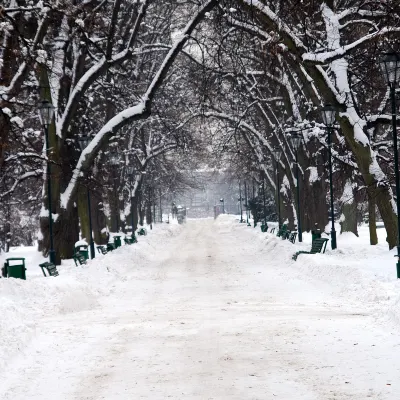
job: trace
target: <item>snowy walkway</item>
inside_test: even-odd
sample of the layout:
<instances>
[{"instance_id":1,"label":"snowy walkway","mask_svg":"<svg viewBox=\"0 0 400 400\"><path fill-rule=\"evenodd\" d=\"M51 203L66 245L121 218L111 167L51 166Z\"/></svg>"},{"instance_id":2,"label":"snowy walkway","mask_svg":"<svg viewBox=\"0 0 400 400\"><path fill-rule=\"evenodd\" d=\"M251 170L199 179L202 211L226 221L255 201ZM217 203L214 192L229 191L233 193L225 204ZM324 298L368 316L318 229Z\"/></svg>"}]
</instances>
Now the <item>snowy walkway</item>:
<instances>
[{"instance_id":1,"label":"snowy walkway","mask_svg":"<svg viewBox=\"0 0 400 400\"><path fill-rule=\"evenodd\" d=\"M367 308L353 307L342 297L333 297L326 285L302 279L301 272L275 262L264 252L262 257L248 227L240 234L228 224L217 225L211 220L189 221L179 236L166 239L163 245L154 250L160 254L158 263L144 269L135 269L135 261L131 261L132 270L115 288L111 294L100 299L100 306L92 310L53 316L43 319L36 337L22 355L13 361L0 376L0 400L91 400L172 399L281 400L400 399L400 338L375 326Z\"/></svg>"}]
</instances>

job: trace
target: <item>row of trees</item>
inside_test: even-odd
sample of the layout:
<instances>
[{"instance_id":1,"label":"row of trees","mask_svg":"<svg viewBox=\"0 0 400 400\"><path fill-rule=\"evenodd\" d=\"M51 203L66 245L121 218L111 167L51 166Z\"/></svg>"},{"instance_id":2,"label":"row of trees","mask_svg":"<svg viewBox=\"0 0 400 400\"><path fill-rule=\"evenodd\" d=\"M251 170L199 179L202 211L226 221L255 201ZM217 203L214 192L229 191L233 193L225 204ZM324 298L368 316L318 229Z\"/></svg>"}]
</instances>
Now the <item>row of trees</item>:
<instances>
[{"instance_id":1,"label":"row of trees","mask_svg":"<svg viewBox=\"0 0 400 400\"><path fill-rule=\"evenodd\" d=\"M329 203L327 199L329 189L327 133L319 109L328 102L338 108L337 121L332 148L334 159L334 188L336 209L341 212L342 230L357 232L357 217L360 213L360 203L367 201L368 205L372 245L377 242L374 220L377 208L386 226L388 246L393 248L397 243L396 200L393 195L394 179L391 119L389 91L379 68L379 60L386 51L399 51L400 10L398 2L327 1L322 3L310 1L248 1L235 1L235 7L225 8L224 22L215 24L212 39L203 39L204 48L208 49L209 82L215 87L208 98L204 116L218 122L218 132L226 131L215 136L221 153L235 161L238 175L259 177L258 170L262 171L271 193L280 192L284 216L293 227L301 217L303 230L311 230L316 222L322 227L327 226ZM296 178L296 153L290 140L293 132L301 133L303 139L299 151L300 183ZM296 188L299 183L300 189L301 216L296 213ZM276 188L276 173L280 175L280 186ZM279 159L275 158L276 148L283 153Z\"/></svg>"},{"instance_id":2,"label":"row of trees","mask_svg":"<svg viewBox=\"0 0 400 400\"><path fill-rule=\"evenodd\" d=\"M385 224L390 248L396 244L396 218L392 188L393 172L388 92L378 70L378 58L385 51L398 48L400 6L397 1L330 0L322 3L312 1L218 0L181 1L165 0L67 1L54 3L8 0L0 9L0 193L2 220L9 222L19 214L32 226L32 216L40 215L40 247L45 254L49 247L46 174L46 162L51 163L53 188L51 201L55 224L55 247L59 259L70 257L81 226L84 236L88 236L85 196L87 186L96 199L93 203L95 241L104 240L104 230L130 225L130 198L134 205L134 221L138 221L151 192L156 186L164 195L193 183L187 172L207 163L219 167L229 164L243 178L259 179L261 173L271 193L281 192L281 210L292 226L302 217L304 229L311 229L315 223L325 226L328 221L326 135L318 110L325 103L335 104L339 111L333 146L336 204L342 205L344 229L355 231L354 210L360 200L368 199L371 218L377 205ZM49 128L50 154L47 158L44 146L44 134L37 117L37 105L42 100L49 100L57 111ZM294 174L295 156L289 137L292 131L302 132L303 140L299 153L302 215L296 214L295 199L297 181ZM83 136L91 137L88 146L81 152L76 141ZM278 146L283 156L275 161L273 155ZM276 187L276 170L280 176L280 186ZM377 242L371 230L371 243Z\"/></svg>"}]
</instances>

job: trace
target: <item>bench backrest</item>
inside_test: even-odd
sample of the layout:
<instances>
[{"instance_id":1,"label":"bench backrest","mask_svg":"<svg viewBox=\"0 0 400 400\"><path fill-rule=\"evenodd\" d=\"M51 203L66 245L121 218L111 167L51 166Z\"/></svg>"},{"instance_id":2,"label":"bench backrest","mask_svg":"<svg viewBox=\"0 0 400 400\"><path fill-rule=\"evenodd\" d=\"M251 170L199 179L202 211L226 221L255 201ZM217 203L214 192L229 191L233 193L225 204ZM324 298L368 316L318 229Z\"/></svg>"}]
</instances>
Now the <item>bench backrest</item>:
<instances>
[{"instance_id":1,"label":"bench backrest","mask_svg":"<svg viewBox=\"0 0 400 400\"><path fill-rule=\"evenodd\" d=\"M38 265L42 268L46 268L50 276L58 276L59 274L59 272L57 270L56 265L50 262L45 262L41 264Z\"/></svg>"},{"instance_id":2,"label":"bench backrest","mask_svg":"<svg viewBox=\"0 0 400 400\"><path fill-rule=\"evenodd\" d=\"M58 276L59 274L55 265L53 264L51 264L47 269L50 275L53 276Z\"/></svg>"},{"instance_id":3,"label":"bench backrest","mask_svg":"<svg viewBox=\"0 0 400 400\"><path fill-rule=\"evenodd\" d=\"M86 258L82 253L78 252L77 252L75 256L75 257L79 262L82 266L82 264L86 264Z\"/></svg>"},{"instance_id":4,"label":"bench backrest","mask_svg":"<svg viewBox=\"0 0 400 400\"><path fill-rule=\"evenodd\" d=\"M326 245L328 241L328 239L324 238L318 238L320 239L315 239L312 243L311 253L321 253L322 251L322 249L324 249L323 252L325 252Z\"/></svg>"},{"instance_id":5,"label":"bench backrest","mask_svg":"<svg viewBox=\"0 0 400 400\"><path fill-rule=\"evenodd\" d=\"M284 236L286 233L287 229L287 225L285 224L283 224L278 230L277 236L280 237L280 236Z\"/></svg>"},{"instance_id":6,"label":"bench backrest","mask_svg":"<svg viewBox=\"0 0 400 400\"><path fill-rule=\"evenodd\" d=\"M107 251L111 251L115 250L115 245L112 243L107 243L107 248L106 246Z\"/></svg>"}]
</instances>

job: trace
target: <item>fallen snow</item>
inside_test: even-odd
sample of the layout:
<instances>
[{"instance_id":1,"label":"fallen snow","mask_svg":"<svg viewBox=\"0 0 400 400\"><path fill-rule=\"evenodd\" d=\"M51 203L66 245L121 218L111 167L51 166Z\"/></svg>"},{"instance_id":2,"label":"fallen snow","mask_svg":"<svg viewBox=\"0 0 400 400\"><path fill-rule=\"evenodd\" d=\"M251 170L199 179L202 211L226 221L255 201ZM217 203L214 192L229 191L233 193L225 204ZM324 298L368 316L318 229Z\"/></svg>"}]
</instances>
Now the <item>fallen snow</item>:
<instances>
[{"instance_id":1,"label":"fallen snow","mask_svg":"<svg viewBox=\"0 0 400 400\"><path fill-rule=\"evenodd\" d=\"M216 220L188 220L186 226L159 224L135 245L125 246L105 256L98 256L86 266L75 268L70 261L59 267L60 277L44 279L37 265L41 257L30 249L17 249L14 253L27 255L28 280L0 279L0 398L6 400L39 399L43 400L126 399L276 399L291 400L308 399L396 400L400 398L398 379L400 372L400 339L397 332L400 327L400 283L396 280L394 252L386 250L384 229L377 230L381 244L369 247L367 227L360 227L360 238L350 234L338 235L338 251L327 250L326 255L300 255L296 262L290 258L296 250L310 249L311 236L304 233L304 243L294 245L273 235L239 223L237 217L222 215Z\"/></svg>"}]
</instances>

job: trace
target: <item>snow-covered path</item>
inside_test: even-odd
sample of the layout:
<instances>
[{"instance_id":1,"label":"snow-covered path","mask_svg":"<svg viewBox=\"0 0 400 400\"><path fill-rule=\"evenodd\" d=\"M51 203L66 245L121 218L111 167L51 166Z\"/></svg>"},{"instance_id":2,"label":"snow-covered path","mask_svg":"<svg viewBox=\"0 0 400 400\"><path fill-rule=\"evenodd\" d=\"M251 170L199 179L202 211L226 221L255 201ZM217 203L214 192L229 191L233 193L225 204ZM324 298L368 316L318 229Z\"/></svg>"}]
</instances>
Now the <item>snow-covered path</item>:
<instances>
[{"instance_id":1,"label":"snow-covered path","mask_svg":"<svg viewBox=\"0 0 400 400\"><path fill-rule=\"evenodd\" d=\"M302 278L301 273L261 254L250 236L250 227L240 235L228 225L219 225L210 220L190 221L179 235L168 239L156 249L159 261L145 270L136 268L132 258L132 270L122 282L117 283L113 293L100 299L100 306L92 310L48 317L42 321L36 337L25 351L0 376L0 399L4 400L191 399L282 399L286 400L399 399L400 355L400 338L375 326L368 309L346 303L345 298L333 296L327 285Z\"/></svg>"}]
</instances>

